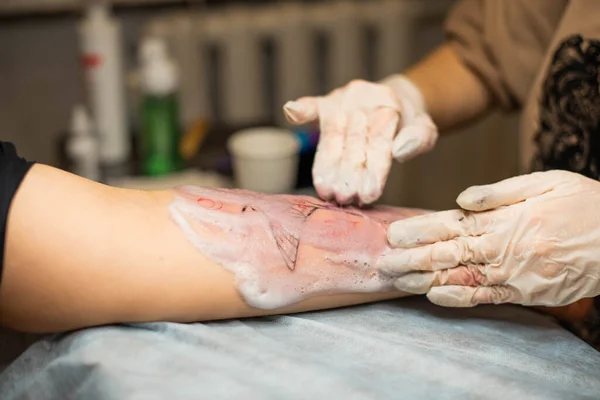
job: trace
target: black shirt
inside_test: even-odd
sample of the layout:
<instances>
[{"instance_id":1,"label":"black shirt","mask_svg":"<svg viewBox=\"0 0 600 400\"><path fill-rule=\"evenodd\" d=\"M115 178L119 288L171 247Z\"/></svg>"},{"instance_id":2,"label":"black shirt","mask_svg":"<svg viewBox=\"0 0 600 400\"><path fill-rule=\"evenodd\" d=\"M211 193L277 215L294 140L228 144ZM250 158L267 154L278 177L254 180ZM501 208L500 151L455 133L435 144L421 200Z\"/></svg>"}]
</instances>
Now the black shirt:
<instances>
[{"instance_id":1,"label":"black shirt","mask_svg":"<svg viewBox=\"0 0 600 400\"><path fill-rule=\"evenodd\" d=\"M18 156L15 147L12 143L0 141L0 278L1 280L4 260L5 242L8 214L12 200L23 179L30 168L34 164Z\"/></svg>"}]
</instances>

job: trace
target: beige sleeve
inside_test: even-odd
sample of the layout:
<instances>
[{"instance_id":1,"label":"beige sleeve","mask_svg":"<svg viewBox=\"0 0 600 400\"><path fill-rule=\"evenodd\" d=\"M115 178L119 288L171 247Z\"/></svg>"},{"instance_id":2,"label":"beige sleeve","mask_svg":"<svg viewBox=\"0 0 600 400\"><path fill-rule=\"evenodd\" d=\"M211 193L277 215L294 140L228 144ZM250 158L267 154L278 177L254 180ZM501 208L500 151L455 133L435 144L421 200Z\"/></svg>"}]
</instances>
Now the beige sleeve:
<instances>
[{"instance_id":1,"label":"beige sleeve","mask_svg":"<svg viewBox=\"0 0 600 400\"><path fill-rule=\"evenodd\" d=\"M555 30L561 19L568 0L462 0L453 9L446 23L445 29L448 42L457 52L468 68L472 70L489 89L498 104L504 109L519 107L524 101L543 62L545 53L552 39Z\"/></svg>"}]
</instances>

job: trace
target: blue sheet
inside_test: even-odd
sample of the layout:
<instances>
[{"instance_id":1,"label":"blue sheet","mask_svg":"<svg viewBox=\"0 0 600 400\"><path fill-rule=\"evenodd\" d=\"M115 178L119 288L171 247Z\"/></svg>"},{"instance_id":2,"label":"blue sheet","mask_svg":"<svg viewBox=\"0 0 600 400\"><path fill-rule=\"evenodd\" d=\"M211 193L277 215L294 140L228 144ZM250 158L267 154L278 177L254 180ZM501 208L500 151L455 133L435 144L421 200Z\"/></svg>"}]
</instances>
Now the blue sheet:
<instances>
[{"instance_id":1,"label":"blue sheet","mask_svg":"<svg viewBox=\"0 0 600 400\"><path fill-rule=\"evenodd\" d=\"M284 316L192 324L158 323L100 327L49 337L34 344L0 376L1 399L145 399L457 399L600 399L600 354L555 323L552 319L516 306L485 307L463 310L440 309L419 297L343 309Z\"/></svg>"}]
</instances>

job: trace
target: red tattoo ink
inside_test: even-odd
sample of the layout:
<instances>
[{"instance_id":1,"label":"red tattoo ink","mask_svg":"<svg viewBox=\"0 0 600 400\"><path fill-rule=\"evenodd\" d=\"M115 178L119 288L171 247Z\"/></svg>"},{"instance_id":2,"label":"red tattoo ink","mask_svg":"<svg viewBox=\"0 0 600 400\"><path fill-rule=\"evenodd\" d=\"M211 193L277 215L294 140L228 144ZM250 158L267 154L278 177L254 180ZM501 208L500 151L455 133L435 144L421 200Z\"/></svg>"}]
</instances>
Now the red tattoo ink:
<instances>
[{"instance_id":1,"label":"red tattoo ink","mask_svg":"<svg viewBox=\"0 0 600 400\"><path fill-rule=\"evenodd\" d=\"M221 201L217 201L207 198L200 197L197 200L198 205L204 208L214 210L219 210L221 209L223 205Z\"/></svg>"}]
</instances>

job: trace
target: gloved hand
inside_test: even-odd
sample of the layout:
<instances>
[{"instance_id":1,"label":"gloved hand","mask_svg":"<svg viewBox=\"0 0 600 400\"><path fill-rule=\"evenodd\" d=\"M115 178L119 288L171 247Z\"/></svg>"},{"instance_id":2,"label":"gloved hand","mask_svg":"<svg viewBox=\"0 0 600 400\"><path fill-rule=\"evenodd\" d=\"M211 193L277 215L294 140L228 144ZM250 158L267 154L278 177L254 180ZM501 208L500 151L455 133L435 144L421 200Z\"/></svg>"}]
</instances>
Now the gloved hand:
<instances>
[{"instance_id":1,"label":"gloved hand","mask_svg":"<svg viewBox=\"0 0 600 400\"><path fill-rule=\"evenodd\" d=\"M457 210L428 214L393 223L388 230L388 239L394 248L380 259L378 266L382 271L398 276L395 286L402 291L418 294L426 293L432 302L442 306L465 307L488 303L515 303L526 305L563 306L584 298L600 295L600 183L577 174L564 171L548 171L508 179L492 185L471 187L458 196L457 202L465 211Z\"/></svg>"},{"instance_id":2,"label":"gloved hand","mask_svg":"<svg viewBox=\"0 0 600 400\"><path fill-rule=\"evenodd\" d=\"M306 97L284 104L284 112L290 123L303 124L319 119L321 134L313 167L313 180L319 196L326 200L334 200L343 205L357 201L362 204L372 203L381 196L391 165L392 156L401 163L433 148L438 136L437 129L425 110L424 101L418 88L403 76L395 76L380 84L357 80L323 97Z\"/></svg>"}]
</instances>

